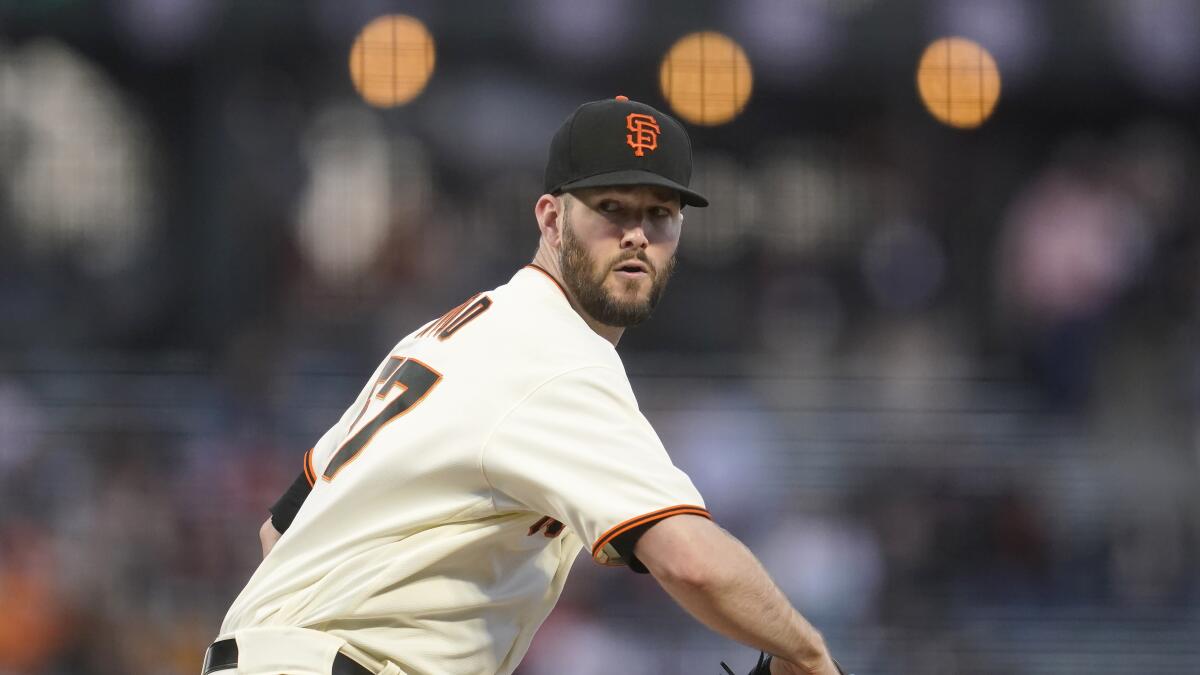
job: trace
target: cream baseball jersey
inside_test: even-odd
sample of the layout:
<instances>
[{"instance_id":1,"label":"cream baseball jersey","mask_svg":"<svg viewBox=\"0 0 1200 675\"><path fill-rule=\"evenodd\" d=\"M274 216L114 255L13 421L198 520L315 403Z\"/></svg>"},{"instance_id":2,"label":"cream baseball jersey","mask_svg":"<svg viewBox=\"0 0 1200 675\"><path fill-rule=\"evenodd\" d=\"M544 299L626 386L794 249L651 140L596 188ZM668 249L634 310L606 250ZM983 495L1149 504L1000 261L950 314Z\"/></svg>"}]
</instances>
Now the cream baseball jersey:
<instances>
[{"instance_id":1,"label":"cream baseball jersey","mask_svg":"<svg viewBox=\"0 0 1200 675\"><path fill-rule=\"evenodd\" d=\"M220 630L223 637L249 627L299 625L341 637L372 666L393 662L407 675L472 675L513 672L536 631L555 604L581 545L602 565L639 565L631 555L633 538L654 522L677 514L709 515L690 479L674 465L638 406L615 348L586 326L552 276L531 265L519 270L509 283L477 296L401 340L343 416L306 456L306 472L314 487L291 524L232 605Z\"/></svg>"}]
</instances>

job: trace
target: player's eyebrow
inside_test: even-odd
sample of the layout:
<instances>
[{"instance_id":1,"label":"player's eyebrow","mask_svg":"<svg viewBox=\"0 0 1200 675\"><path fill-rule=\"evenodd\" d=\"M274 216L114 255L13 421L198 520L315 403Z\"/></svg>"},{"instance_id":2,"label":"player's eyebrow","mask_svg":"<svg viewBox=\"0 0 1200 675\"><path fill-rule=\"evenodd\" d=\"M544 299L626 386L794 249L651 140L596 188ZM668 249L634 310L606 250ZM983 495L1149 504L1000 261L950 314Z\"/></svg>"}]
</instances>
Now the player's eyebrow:
<instances>
[{"instance_id":1,"label":"player's eyebrow","mask_svg":"<svg viewBox=\"0 0 1200 675\"><path fill-rule=\"evenodd\" d=\"M642 189L648 189L653 200L652 206L667 206L677 208L682 208L681 199L676 191L656 186L610 186L612 187L597 188L595 193L589 195L590 200L598 201L607 198L628 197L636 191Z\"/></svg>"}]
</instances>

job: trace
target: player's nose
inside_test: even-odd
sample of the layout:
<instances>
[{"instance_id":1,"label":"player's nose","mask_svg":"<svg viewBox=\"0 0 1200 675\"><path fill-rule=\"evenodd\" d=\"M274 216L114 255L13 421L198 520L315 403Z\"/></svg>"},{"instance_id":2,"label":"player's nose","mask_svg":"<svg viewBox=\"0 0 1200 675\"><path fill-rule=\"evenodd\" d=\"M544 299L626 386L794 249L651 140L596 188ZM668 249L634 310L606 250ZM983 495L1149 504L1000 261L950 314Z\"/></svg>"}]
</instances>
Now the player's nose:
<instances>
[{"instance_id":1,"label":"player's nose","mask_svg":"<svg viewBox=\"0 0 1200 675\"><path fill-rule=\"evenodd\" d=\"M621 249L643 249L647 248L649 242L646 233L646 227L643 221L637 221L624 228L621 243Z\"/></svg>"}]
</instances>

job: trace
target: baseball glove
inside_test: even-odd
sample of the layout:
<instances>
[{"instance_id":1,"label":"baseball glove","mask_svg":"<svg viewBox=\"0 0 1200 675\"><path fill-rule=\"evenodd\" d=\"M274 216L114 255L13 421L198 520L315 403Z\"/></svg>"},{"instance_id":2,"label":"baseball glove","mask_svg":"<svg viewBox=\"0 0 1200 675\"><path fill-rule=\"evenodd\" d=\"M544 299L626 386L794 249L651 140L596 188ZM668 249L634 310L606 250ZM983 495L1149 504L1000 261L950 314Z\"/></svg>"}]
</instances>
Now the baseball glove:
<instances>
[{"instance_id":1,"label":"baseball glove","mask_svg":"<svg viewBox=\"0 0 1200 675\"><path fill-rule=\"evenodd\" d=\"M764 652L760 652L760 656L756 665L748 675L771 675L771 665L772 657ZM732 669L722 660L721 665L728 675L735 675ZM841 667L836 660L831 659L840 674L845 675L845 671Z\"/></svg>"},{"instance_id":2,"label":"baseball glove","mask_svg":"<svg viewBox=\"0 0 1200 675\"><path fill-rule=\"evenodd\" d=\"M771 675L770 668L772 657L764 652L760 652L760 656L756 665L752 671L747 675ZM720 664L728 675L735 675L734 671L723 661Z\"/></svg>"}]
</instances>

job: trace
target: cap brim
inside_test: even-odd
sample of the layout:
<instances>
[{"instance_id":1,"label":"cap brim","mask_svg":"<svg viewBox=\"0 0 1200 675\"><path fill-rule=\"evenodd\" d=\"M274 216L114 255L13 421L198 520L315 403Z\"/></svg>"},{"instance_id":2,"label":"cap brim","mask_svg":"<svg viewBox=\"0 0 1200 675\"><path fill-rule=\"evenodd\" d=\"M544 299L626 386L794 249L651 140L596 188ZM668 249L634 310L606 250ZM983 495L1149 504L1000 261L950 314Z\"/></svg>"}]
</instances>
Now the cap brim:
<instances>
[{"instance_id":1,"label":"cap brim","mask_svg":"<svg viewBox=\"0 0 1200 675\"><path fill-rule=\"evenodd\" d=\"M567 191L584 188L647 185L658 186L678 191L682 205L698 207L705 207L709 205L707 198L697 192L655 173L641 170L623 170L586 177L560 185L557 191Z\"/></svg>"}]
</instances>

